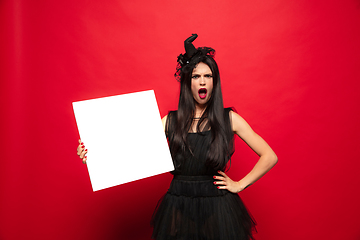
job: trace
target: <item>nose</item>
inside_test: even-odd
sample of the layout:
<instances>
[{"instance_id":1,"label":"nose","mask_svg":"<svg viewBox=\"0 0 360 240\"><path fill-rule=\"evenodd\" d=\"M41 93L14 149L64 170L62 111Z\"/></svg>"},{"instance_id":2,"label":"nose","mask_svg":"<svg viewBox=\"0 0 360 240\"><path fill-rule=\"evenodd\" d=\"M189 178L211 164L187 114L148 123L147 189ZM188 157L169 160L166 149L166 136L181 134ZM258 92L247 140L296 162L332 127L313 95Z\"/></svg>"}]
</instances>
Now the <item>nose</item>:
<instances>
[{"instance_id":1,"label":"nose","mask_svg":"<svg viewBox=\"0 0 360 240\"><path fill-rule=\"evenodd\" d=\"M201 75L200 80L199 82L201 86L204 86L205 84L205 78L206 77L202 76Z\"/></svg>"}]
</instances>

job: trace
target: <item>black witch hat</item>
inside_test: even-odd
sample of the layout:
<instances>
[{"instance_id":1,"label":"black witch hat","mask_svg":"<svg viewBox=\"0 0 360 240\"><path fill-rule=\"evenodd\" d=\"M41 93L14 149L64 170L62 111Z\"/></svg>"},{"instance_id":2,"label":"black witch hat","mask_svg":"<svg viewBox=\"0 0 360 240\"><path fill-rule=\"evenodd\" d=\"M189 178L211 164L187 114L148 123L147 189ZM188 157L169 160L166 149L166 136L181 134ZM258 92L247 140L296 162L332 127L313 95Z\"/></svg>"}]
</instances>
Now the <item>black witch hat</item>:
<instances>
[{"instance_id":1,"label":"black witch hat","mask_svg":"<svg viewBox=\"0 0 360 240\"><path fill-rule=\"evenodd\" d=\"M197 53L197 49L195 47L192 43L198 36L197 34L192 34L192 36L191 36L184 41L185 52L184 56L183 54L180 54L178 57L178 61L181 65L188 64L193 56Z\"/></svg>"},{"instance_id":2,"label":"black witch hat","mask_svg":"<svg viewBox=\"0 0 360 240\"><path fill-rule=\"evenodd\" d=\"M207 57L209 57L214 58L215 52L215 50L211 48L207 47L203 47L195 48L195 47L192 42L199 36L197 34L193 34L185 40L184 43L185 50L185 54L180 54L177 59L178 64L176 70L175 77L179 82L180 80L180 76L182 72L192 71L193 68L203 59Z\"/></svg>"}]
</instances>

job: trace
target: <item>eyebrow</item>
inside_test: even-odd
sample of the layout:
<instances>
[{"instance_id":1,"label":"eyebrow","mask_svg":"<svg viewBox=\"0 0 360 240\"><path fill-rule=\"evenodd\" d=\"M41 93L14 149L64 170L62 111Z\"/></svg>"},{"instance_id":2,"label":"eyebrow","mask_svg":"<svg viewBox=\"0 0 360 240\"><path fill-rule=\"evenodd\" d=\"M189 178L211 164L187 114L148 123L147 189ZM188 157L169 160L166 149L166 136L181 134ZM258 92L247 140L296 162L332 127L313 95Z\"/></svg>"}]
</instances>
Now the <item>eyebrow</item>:
<instances>
[{"instance_id":1,"label":"eyebrow","mask_svg":"<svg viewBox=\"0 0 360 240\"><path fill-rule=\"evenodd\" d=\"M192 73L192 76L197 75L202 75L200 73ZM203 75L214 75L210 72L208 73L204 73Z\"/></svg>"}]
</instances>

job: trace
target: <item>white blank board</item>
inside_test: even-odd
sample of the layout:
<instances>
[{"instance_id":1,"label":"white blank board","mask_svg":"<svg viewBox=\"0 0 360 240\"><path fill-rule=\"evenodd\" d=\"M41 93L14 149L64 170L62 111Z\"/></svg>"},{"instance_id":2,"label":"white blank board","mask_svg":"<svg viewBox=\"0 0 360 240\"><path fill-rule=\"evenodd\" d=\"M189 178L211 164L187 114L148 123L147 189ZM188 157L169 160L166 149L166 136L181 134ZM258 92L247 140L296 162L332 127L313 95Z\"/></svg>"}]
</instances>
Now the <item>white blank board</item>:
<instances>
[{"instance_id":1,"label":"white blank board","mask_svg":"<svg viewBox=\"0 0 360 240\"><path fill-rule=\"evenodd\" d=\"M75 102L73 102L73 108L81 140L83 141L85 146L88 150L87 157L87 166L93 191L99 190L141 179L174 170L165 134L163 128L154 92L153 90L146 91Z\"/></svg>"}]
</instances>

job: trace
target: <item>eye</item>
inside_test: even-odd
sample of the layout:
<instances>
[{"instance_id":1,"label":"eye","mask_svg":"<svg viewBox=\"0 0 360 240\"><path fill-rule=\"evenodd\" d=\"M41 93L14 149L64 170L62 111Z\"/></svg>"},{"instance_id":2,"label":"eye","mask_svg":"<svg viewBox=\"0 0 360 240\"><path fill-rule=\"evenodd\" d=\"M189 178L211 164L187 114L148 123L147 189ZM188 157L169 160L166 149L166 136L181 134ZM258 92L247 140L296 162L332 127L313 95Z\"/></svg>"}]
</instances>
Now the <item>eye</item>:
<instances>
[{"instance_id":1,"label":"eye","mask_svg":"<svg viewBox=\"0 0 360 240\"><path fill-rule=\"evenodd\" d=\"M208 74L206 74L205 77L208 78L212 78L212 75Z\"/></svg>"},{"instance_id":2,"label":"eye","mask_svg":"<svg viewBox=\"0 0 360 240\"><path fill-rule=\"evenodd\" d=\"M192 79L197 79L201 76L197 75L194 75L193 74Z\"/></svg>"}]
</instances>

